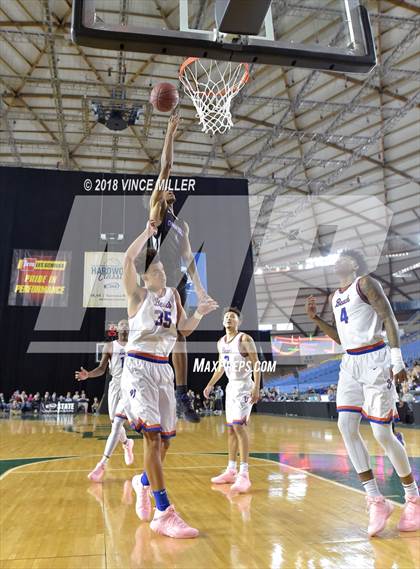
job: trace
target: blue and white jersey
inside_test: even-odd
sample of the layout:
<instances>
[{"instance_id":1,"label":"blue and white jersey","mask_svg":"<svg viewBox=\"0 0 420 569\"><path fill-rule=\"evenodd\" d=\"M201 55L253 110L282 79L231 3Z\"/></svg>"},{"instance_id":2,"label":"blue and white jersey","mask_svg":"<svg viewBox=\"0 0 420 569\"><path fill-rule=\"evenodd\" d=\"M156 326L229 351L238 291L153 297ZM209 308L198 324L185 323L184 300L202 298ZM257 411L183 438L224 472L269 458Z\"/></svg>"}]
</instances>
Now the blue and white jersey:
<instances>
[{"instance_id":1,"label":"blue and white jersey","mask_svg":"<svg viewBox=\"0 0 420 569\"><path fill-rule=\"evenodd\" d=\"M359 284L360 276L353 283L346 288L336 290L332 298L332 307L335 319L337 331L342 345L345 350L353 350L363 347L377 349L376 344L383 343L383 338L381 334L383 323L379 316L369 303L368 299L363 293Z\"/></svg>"},{"instance_id":2,"label":"blue and white jersey","mask_svg":"<svg viewBox=\"0 0 420 569\"><path fill-rule=\"evenodd\" d=\"M126 351L125 346L121 345L117 339L112 342L112 355L109 362L109 370L115 383L120 383L121 378L125 359L126 355Z\"/></svg>"},{"instance_id":3,"label":"blue and white jersey","mask_svg":"<svg viewBox=\"0 0 420 569\"><path fill-rule=\"evenodd\" d=\"M159 296L154 292L147 290L146 296L136 315L129 319L129 337L127 347L127 352L142 352L168 358L173 349L177 339L177 308L175 296L172 288L167 287L163 296Z\"/></svg>"}]
</instances>

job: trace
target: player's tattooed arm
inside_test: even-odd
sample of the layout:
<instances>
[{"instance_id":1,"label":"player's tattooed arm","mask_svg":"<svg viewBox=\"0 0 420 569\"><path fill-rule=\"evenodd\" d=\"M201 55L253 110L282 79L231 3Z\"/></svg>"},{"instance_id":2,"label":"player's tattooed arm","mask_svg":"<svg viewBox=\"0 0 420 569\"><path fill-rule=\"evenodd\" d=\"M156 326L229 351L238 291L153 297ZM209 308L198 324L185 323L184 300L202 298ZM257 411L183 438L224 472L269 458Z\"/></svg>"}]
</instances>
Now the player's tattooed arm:
<instances>
[{"instance_id":1,"label":"player's tattooed arm","mask_svg":"<svg viewBox=\"0 0 420 569\"><path fill-rule=\"evenodd\" d=\"M173 289L177 305L177 330L182 336L187 337L192 334L199 324L203 316L204 316L217 309L220 306L212 299L207 299L200 301L196 310L192 316L188 319L183 307L182 306L179 294L177 290Z\"/></svg>"},{"instance_id":2,"label":"player's tattooed arm","mask_svg":"<svg viewBox=\"0 0 420 569\"><path fill-rule=\"evenodd\" d=\"M385 294L381 285L377 280L369 276L364 276L359 281L361 292L365 295L368 302L383 321L388 340L389 345L391 349L391 364L394 377L397 382L401 382L407 380L407 375L404 362L402 356L400 346L399 329L398 324L389 301Z\"/></svg>"},{"instance_id":3,"label":"player's tattooed arm","mask_svg":"<svg viewBox=\"0 0 420 569\"><path fill-rule=\"evenodd\" d=\"M78 381L83 381L88 379L95 378L99 377L105 374L112 354L111 349L111 342L107 342L104 347L102 353L101 361L97 367L90 371L87 370L81 366L80 371L75 371L75 379Z\"/></svg>"},{"instance_id":4,"label":"player's tattooed arm","mask_svg":"<svg viewBox=\"0 0 420 569\"><path fill-rule=\"evenodd\" d=\"M174 140L179 122L179 117L178 112L174 112L169 119L163 148L161 156L161 165L160 172L150 199L150 219L157 220L160 224L162 217L163 211L165 207L164 200L164 181L168 179L173 165L173 152Z\"/></svg>"},{"instance_id":5,"label":"player's tattooed arm","mask_svg":"<svg viewBox=\"0 0 420 569\"><path fill-rule=\"evenodd\" d=\"M123 272L123 284L128 303L128 316L130 317L135 314L144 298L144 290L138 285L137 278L137 271L135 263L136 259L140 254L146 245L149 238L156 233L157 229L156 223L153 221L148 221L146 228L130 245L124 255Z\"/></svg>"},{"instance_id":6,"label":"player's tattooed arm","mask_svg":"<svg viewBox=\"0 0 420 569\"><path fill-rule=\"evenodd\" d=\"M260 391L261 375L260 364L255 343L252 337L243 333L240 344L241 354L243 350L246 354L252 365L253 372L254 386L251 395L251 403L257 403L260 398Z\"/></svg>"},{"instance_id":7,"label":"player's tattooed arm","mask_svg":"<svg viewBox=\"0 0 420 569\"><path fill-rule=\"evenodd\" d=\"M306 300L305 309L306 307L306 312L309 318L314 321L321 330L338 344L341 344L341 342L336 328L334 324L331 325L324 320L319 317L317 313L316 298L311 295ZM330 295L330 303L331 301L332 295Z\"/></svg>"},{"instance_id":8,"label":"player's tattooed arm","mask_svg":"<svg viewBox=\"0 0 420 569\"><path fill-rule=\"evenodd\" d=\"M365 276L359 279L359 285L362 292L366 297L372 307L379 316L383 320L388 339L389 346L392 348L396 347L400 347L399 331L397 322L388 299L385 294L381 286L377 280L369 276Z\"/></svg>"}]
</instances>

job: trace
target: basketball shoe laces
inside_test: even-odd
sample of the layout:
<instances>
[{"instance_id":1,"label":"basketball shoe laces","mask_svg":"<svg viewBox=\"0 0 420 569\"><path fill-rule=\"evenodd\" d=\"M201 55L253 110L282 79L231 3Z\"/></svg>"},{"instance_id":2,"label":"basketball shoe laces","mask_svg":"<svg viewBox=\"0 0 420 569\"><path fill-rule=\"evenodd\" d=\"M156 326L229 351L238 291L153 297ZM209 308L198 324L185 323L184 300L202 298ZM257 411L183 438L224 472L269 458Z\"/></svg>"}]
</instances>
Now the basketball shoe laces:
<instances>
[{"instance_id":1,"label":"basketball shoe laces","mask_svg":"<svg viewBox=\"0 0 420 569\"><path fill-rule=\"evenodd\" d=\"M189 529L189 527L187 523L182 520L182 519L175 510L174 506L172 504L170 507L169 505L170 513L170 517L169 515L166 521L167 521L169 528L170 529L174 528Z\"/></svg>"}]
</instances>

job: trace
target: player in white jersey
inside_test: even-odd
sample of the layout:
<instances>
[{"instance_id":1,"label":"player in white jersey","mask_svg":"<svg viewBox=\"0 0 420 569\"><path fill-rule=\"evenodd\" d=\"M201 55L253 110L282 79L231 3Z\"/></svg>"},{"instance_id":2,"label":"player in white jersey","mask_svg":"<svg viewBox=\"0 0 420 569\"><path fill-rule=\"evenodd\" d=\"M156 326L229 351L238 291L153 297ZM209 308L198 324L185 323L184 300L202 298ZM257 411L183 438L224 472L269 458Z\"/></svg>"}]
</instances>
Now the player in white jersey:
<instances>
[{"instance_id":1,"label":"player in white jersey","mask_svg":"<svg viewBox=\"0 0 420 569\"><path fill-rule=\"evenodd\" d=\"M176 406L173 370L169 363L169 357L174 347L179 332L185 337L190 335L198 325L202 317L217 308L217 303L212 300L200 301L194 315L187 319L177 289L166 287L166 277L164 268L155 251L148 251L142 264L138 259L148 240L157 230L157 222L149 221L145 230L127 249L124 259L123 280L128 303L129 333L127 356L121 383L125 410L133 428L144 435L144 473L133 478L133 487L137 494L136 511L141 520L147 520L151 517L150 488L154 496L156 507L150 526L155 532L175 538L189 538L198 536L198 530L188 526L180 517L169 502L165 487L162 464L169 445L169 439L175 435L176 417ZM145 286L139 286L137 279L137 266Z\"/></svg>"},{"instance_id":2,"label":"player in white jersey","mask_svg":"<svg viewBox=\"0 0 420 569\"><path fill-rule=\"evenodd\" d=\"M128 439L124 427L124 423L127 418L124 412L123 404L121 398L121 380L126 354L125 347L127 343L128 335L128 324L127 320L121 320L117 327L118 339L111 342L107 342L104 347L101 360L99 364L95 369L88 371L82 367L80 370L75 372L75 379L81 381L102 376L105 374L108 367L112 378L108 387L108 408L110 419L112 423L111 432L106 442L103 456L92 471L88 474L88 478L92 481L97 482L101 482L104 476L106 465L117 445L120 440L124 450L124 457L126 465L131 465L134 460L133 450L134 442L132 439Z\"/></svg>"},{"instance_id":3,"label":"player in white jersey","mask_svg":"<svg viewBox=\"0 0 420 569\"><path fill-rule=\"evenodd\" d=\"M393 505L382 496L371 468L369 454L360 433L359 427L362 415L369 420L374 435L393 465L405 490L406 504L398 525L399 531L415 531L420 529L420 501L418 488L413 476L406 450L393 433L391 424L396 414L396 392L394 382L405 381L407 376L400 348L398 325L389 302L379 282L367 274L367 266L361 254L355 251L349 250L342 252L336 264L336 272L340 280L340 288L330 297L336 325L330 325L317 315L316 302L313 296L309 297L306 304L307 314L321 330L342 346L346 352L342 359L337 390L337 409L339 413L338 425L351 461L367 494L369 517L368 533L371 538L385 528L386 522L393 510ZM384 343L381 332L384 325L389 345Z\"/></svg>"},{"instance_id":4,"label":"player in white jersey","mask_svg":"<svg viewBox=\"0 0 420 569\"><path fill-rule=\"evenodd\" d=\"M250 335L240 332L241 314L238 309L232 307L225 310L223 321L226 333L218 342L219 364L208 384L204 390L204 396L208 399L214 386L222 377L225 372L229 380L226 390L226 418L228 429L228 466L223 473L211 479L214 484L232 484L230 493L246 493L251 486L248 467L249 453L249 437L247 424L250 416L253 404L258 402L260 390L260 374L259 361L254 341ZM238 448L240 457L240 466L239 475L237 471L237 460Z\"/></svg>"}]
</instances>

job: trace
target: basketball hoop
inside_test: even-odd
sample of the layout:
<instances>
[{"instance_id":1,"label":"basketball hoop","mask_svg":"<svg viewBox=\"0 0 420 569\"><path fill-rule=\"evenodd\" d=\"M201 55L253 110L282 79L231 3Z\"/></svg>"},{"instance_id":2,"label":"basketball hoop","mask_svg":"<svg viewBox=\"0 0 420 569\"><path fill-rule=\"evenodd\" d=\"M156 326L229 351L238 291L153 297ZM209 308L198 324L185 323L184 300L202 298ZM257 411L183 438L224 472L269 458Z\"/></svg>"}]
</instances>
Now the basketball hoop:
<instances>
[{"instance_id":1,"label":"basketball hoop","mask_svg":"<svg viewBox=\"0 0 420 569\"><path fill-rule=\"evenodd\" d=\"M249 79L249 65L245 63L218 61L190 57L183 62L179 71L179 79L186 93L192 100L197 112L202 131L211 134L224 134L233 124L230 109L231 101L239 92Z\"/></svg>"}]
</instances>

